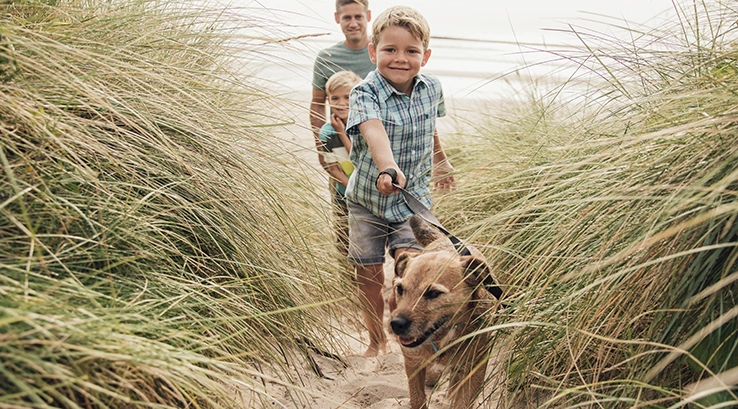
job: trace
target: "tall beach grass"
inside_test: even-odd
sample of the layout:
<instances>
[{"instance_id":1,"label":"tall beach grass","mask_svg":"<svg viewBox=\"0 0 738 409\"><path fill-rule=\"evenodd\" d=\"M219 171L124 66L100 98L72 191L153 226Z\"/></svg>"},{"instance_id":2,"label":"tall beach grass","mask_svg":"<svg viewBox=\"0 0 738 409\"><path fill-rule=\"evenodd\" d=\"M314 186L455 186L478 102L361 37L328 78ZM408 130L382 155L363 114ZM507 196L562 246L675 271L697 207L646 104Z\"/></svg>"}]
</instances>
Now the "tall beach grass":
<instances>
[{"instance_id":1,"label":"tall beach grass","mask_svg":"<svg viewBox=\"0 0 738 409\"><path fill-rule=\"evenodd\" d=\"M505 284L510 308L500 316L500 327L511 346L505 369L508 395L505 406L634 408L735 407L738 403L738 309L736 305L738 240L738 105L737 10L732 3L685 1L674 3L680 20L654 30L621 24L620 36L572 26L571 35L582 43L577 50L552 52L553 60L571 62L570 82L531 93L538 96L517 105L488 109L489 121L476 125L479 135L450 143L460 182L457 190L439 199L436 210L453 233L484 245L500 281Z\"/></svg>"},{"instance_id":2,"label":"tall beach grass","mask_svg":"<svg viewBox=\"0 0 738 409\"><path fill-rule=\"evenodd\" d=\"M328 350L341 350L340 329L331 325L352 308L342 297L352 290L330 235L327 205L297 158L274 157L284 147L270 132L271 126L292 120L280 101L248 70L270 58L260 47L279 35L278 23L236 15L203 2L28 0L0 4L0 408L269 407L280 406L265 384L282 384L294 407L308 406L306 379L295 377L291 367L306 364L294 345L304 338ZM654 30L623 24L620 36L571 26L571 35L583 45L574 50L552 52L552 58L571 64L566 84L541 84L517 104L482 107L489 121L472 123L476 132L445 144L459 173L459 189L438 199L435 211L452 232L482 247L506 289L508 307L494 321L501 345L489 383L504 375L505 399L487 402L486 407L732 407L736 405L738 326L736 253L738 204L736 8L731 3L683 1L674 3L681 20Z\"/></svg>"},{"instance_id":3,"label":"tall beach grass","mask_svg":"<svg viewBox=\"0 0 738 409\"><path fill-rule=\"evenodd\" d=\"M290 366L304 365L302 356L293 352L296 340L306 339L329 350L339 348L331 323L348 310L343 298L349 284L330 237L330 213L310 178L274 157L281 145L270 134L270 126L285 120L279 111L284 103L258 86L258 78L242 76L241 67L270 57L259 52L259 45L269 41L265 29L279 36L274 22L252 21L194 2L136 1L21 1L0 2L0 272L0 407L130 408L137 407L240 407L246 402L273 407L274 401L263 393L268 374L274 374L272 381L286 384L289 397L298 403L305 392L299 379L291 378Z\"/></svg>"}]
</instances>

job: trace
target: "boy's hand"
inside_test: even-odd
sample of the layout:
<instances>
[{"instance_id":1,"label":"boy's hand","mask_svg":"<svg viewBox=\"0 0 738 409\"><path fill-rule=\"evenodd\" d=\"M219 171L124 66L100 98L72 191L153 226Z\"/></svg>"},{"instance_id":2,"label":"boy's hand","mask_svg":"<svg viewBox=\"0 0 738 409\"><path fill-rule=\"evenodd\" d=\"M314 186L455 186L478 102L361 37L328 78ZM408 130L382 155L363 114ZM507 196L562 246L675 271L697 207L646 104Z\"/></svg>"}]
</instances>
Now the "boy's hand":
<instances>
[{"instance_id":1,"label":"boy's hand","mask_svg":"<svg viewBox=\"0 0 738 409\"><path fill-rule=\"evenodd\" d=\"M331 114L330 118L330 122L335 131L340 134L341 133L345 133L345 125L341 119L335 114Z\"/></svg>"},{"instance_id":2,"label":"boy's hand","mask_svg":"<svg viewBox=\"0 0 738 409\"><path fill-rule=\"evenodd\" d=\"M442 193L447 193L455 188L455 178L453 175L454 170L451 164L447 161L443 161L433 166L433 172L434 188L438 190Z\"/></svg>"},{"instance_id":3,"label":"boy's hand","mask_svg":"<svg viewBox=\"0 0 738 409\"><path fill-rule=\"evenodd\" d=\"M404 188L406 181L404 174L399 169L393 168L387 168L381 172L376 181L376 186L381 194L387 196L394 193L399 193L399 189L392 184L396 184L400 187Z\"/></svg>"}]
</instances>

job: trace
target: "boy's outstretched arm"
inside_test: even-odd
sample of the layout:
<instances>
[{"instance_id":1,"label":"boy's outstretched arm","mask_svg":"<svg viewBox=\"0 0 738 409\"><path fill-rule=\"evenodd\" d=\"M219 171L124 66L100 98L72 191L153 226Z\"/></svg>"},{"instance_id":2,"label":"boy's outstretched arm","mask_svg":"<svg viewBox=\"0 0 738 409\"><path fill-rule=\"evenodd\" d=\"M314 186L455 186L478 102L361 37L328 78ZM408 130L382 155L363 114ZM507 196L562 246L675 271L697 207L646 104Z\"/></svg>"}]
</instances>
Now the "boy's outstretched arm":
<instances>
[{"instance_id":1,"label":"boy's outstretched arm","mask_svg":"<svg viewBox=\"0 0 738 409\"><path fill-rule=\"evenodd\" d=\"M359 130L366 141L370 151L372 158L380 172L389 168L397 170L397 182L400 187L404 187L406 182L406 178L403 172L399 168L394 159L391 148L390 142L385 129L382 123L379 119L371 119L359 124ZM381 194L387 195L400 191L392 186L392 179L390 175L383 174L376 180L376 185Z\"/></svg>"},{"instance_id":2,"label":"boy's outstretched arm","mask_svg":"<svg viewBox=\"0 0 738 409\"><path fill-rule=\"evenodd\" d=\"M454 168L449 162L441 144L437 129L434 133L433 174L434 188L439 189L443 192L447 192L455 187L455 178L453 175Z\"/></svg>"}]
</instances>

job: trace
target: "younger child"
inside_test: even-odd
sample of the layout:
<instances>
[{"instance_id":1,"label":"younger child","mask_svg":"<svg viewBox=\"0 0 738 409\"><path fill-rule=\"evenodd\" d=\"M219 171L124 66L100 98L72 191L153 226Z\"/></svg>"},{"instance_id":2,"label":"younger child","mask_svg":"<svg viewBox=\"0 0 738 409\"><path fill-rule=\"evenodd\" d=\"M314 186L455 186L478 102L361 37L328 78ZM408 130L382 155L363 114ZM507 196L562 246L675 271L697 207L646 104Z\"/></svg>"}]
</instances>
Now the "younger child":
<instances>
[{"instance_id":1,"label":"younger child","mask_svg":"<svg viewBox=\"0 0 738 409\"><path fill-rule=\"evenodd\" d=\"M392 184L392 173L396 173L396 182L430 208L430 181L435 180L436 187L447 188L454 183L451 166L440 143L436 129L436 118L446 114L441 85L435 77L419 73L432 54L429 48L430 30L425 18L413 8L397 5L386 10L374 21L369 53L377 68L351 91L349 117L346 124L346 132L352 139L351 160L356 168L349 180L346 195L349 212L349 260L355 265L361 305L370 340L365 356L373 356L387 352L386 337L382 320L384 312L383 288L384 280L383 266L386 248L395 260L403 251L418 251L421 247L415 241L408 220L413 213L398 190ZM390 296L390 309L394 299Z\"/></svg>"},{"instance_id":2,"label":"younger child","mask_svg":"<svg viewBox=\"0 0 738 409\"><path fill-rule=\"evenodd\" d=\"M348 249L348 215L345 197L345 190L348 183L348 179L354 169L349 157L351 143L345 132L345 123L348 117L349 107L349 96L351 89L362 80L358 75L351 71L339 71L331 76L326 83L326 93L331 112L329 123L325 123L320 130L319 137L322 144L327 171L335 183L334 197L332 202L336 204L334 208L334 226L337 237L337 244L340 251L346 256Z\"/></svg>"}]
</instances>

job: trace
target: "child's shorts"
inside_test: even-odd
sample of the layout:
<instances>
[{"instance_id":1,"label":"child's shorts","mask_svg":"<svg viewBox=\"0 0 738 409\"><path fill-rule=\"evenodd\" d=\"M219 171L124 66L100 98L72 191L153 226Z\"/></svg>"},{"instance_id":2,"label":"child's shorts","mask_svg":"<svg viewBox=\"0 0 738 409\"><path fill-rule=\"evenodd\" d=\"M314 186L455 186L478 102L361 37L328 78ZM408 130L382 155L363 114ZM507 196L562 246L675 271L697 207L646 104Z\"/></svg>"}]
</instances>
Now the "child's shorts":
<instances>
[{"instance_id":1,"label":"child's shorts","mask_svg":"<svg viewBox=\"0 0 738 409\"><path fill-rule=\"evenodd\" d=\"M367 208L347 200L349 215L349 247L348 256L351 263L357 265L371 265L384 264L386 249L389 248L390 255L394 255L395 250L401 248L410 248L422 250L422 246L416 242L408 221L400 223L389 223L385 219L375 216Z\"/></svg>"}]
</instances>

